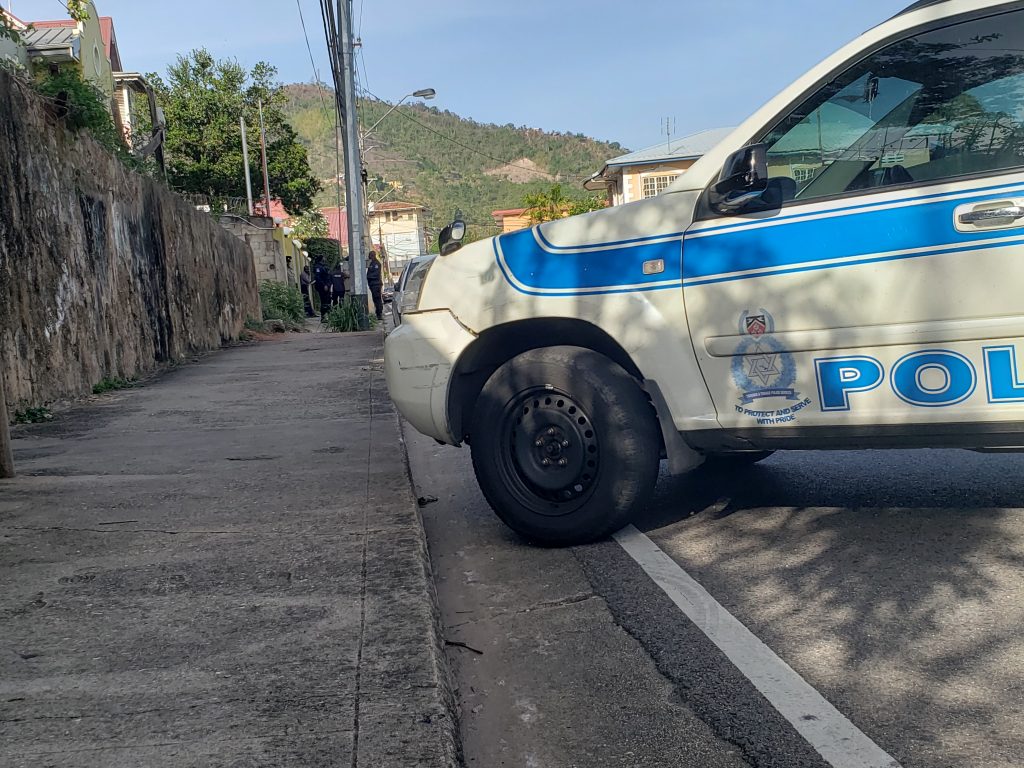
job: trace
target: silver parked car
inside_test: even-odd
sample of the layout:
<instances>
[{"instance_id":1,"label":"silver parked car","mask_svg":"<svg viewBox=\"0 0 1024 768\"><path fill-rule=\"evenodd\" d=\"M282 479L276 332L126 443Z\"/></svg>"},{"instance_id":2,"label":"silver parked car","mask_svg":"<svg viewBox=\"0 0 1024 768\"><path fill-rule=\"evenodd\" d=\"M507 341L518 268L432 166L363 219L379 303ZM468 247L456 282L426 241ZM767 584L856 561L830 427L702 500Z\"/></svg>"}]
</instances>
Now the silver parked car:
<instances>
[{"instance_id":1,"label":"silver parked car","mask_svg":"<svg viewBox=\"0 0 1024 768\"><path fill-rule=\"evenodd\" d=\"M392 304L392 312L395 325L398 325L401 321L402 312L406 309L403 302L403 294L412 274L417 271L417 267L433 259L435 255L431 254L417 257L409 261L398 278L395 283ZM414 305L408 308L415 308Z\"/></svg>"}]
</instances>

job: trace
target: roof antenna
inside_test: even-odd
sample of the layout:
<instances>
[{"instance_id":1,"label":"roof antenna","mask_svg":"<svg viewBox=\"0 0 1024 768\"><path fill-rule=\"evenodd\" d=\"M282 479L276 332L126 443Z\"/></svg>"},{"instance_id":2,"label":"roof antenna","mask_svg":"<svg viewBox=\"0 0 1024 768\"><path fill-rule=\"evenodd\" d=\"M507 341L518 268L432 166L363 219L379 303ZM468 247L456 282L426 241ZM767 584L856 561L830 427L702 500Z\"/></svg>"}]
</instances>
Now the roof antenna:
<instances>
[{"instance_id":1,"label":"roof antenna","mask_svg":"<svg viewBox=\"0 0 1024 768\"><path fill-rule=\"evenodd\" d=\"M664 120L663 132L666 136L666 148L669 153L671 150L671 140L676 130L676 117L665 117Z\"/></svg>"}]
</instances>

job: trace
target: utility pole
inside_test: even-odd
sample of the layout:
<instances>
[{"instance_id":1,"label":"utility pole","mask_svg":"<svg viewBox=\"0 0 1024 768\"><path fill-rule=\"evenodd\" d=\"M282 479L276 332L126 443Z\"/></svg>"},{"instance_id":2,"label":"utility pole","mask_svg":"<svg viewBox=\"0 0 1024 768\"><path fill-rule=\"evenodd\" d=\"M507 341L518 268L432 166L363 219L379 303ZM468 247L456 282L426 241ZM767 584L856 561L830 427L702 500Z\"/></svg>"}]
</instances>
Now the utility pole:
<instances>
[{"instance_id":1,"label":"utility pole","mask_svg":"<svg viewBox=\"0 0 1024 768\"><path fill-rule=\"evenodd\" d=\"M337 0L337 13L339 28L337 71L341 72L341 97L344 108L344 132L346 200L354 299L359 309L361 329L368 327L368 307L367 298L364 199L362 181L362 168L355 87L353 30L351 0Z\"/></svg>"},{"instance_id":2,"label":"utility pole","mask_svg":"<svg viewBox=\"0 0 1024 768\"><path fill-rule=\"evenodd\" d=\"M0 372L0 479L15 477L15 473L12 449L4 383L2 372Z\"/></svg>"},{"instance_id":3,"label":"utility pole","mask_svg":"<svg viewBox=\"0 0 1024 768\"><path fill-rule=\"evenodd\" d=\"M266 146L266 133L263 119L262 100L258 102L259 111L260 133L262 163L264 187L264 203L265 207L264 211L266 218L271 218L271 211L270 207L271 203Z\"/></svg>"},{"instance_id":4,"label":"utility pole","mask_svg":"<svg viewBox=\"0 0 1024 768\"><path fill-rule=\"evenodd\" d=\"M250 217L254 215L252 189L247 140L246 126L244 114L240 118L244 167L247 197L247 210Z\"/></svg>"}]
</instances>

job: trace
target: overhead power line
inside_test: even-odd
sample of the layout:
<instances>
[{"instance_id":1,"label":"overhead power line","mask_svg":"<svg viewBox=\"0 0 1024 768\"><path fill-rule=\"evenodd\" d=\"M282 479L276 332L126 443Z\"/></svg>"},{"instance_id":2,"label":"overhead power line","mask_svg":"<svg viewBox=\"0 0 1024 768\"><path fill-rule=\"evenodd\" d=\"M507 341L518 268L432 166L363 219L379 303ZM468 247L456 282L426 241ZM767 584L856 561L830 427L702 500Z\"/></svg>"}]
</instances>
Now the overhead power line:
<instances>
[{"instance_id":1,"label":"overhead power line","mask_svg":"<svg viewBox=\"0 0 1024 768\"><path fill-rule=\"evenodd\" d=\"M342 123L346 118L344 105L341 95L340 80L341 74L338 70L338 58L337 54L339 49L337 27L332 0L320 0L321 14L334 87L336 106Z\"/></svg>"},{"instance_id":2,"label":"overhead power line","mask_svg":"<svg viewBox=\"0 0 1024 768\"><path fill-rule=\"evenodd\" d=\"M301 0L296 0L300 21L311 63L316 84L318 88L321 103L325 116L328 112L322 83L312 50L306 26L302 9Z\"/></svg>"},{"instance_id":3,"label":"overhead power line","mask_svg":"<svg viewBox=\"0 0 1024 768\"><path fill-rule=\"evenodd\" d=\"M342 207L342 182L341 131L345 113L340 84L340 74L338 70L338 35L331 0L320 0L320 7L325 39L334 87L335 105L335 148L336 172L334 181L336 188L336 202L339 213Z\"/></svg>"}]
</instances>

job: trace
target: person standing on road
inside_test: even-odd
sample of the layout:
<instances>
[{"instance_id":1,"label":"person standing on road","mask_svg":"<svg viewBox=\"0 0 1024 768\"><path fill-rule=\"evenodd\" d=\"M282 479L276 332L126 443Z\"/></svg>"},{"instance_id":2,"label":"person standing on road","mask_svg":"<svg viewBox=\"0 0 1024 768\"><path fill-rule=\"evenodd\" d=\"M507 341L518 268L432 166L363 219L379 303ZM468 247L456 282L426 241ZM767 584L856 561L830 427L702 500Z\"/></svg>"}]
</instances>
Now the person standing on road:
<instances>
[{"instance_id":1,"label":"person standing on road","mask_svg":"<svg viewBox=\"0 0 1024 768\"><path fill-rule=\"evenodd\" d=\"M345 275L340 261L331 272L332 288L332 307L340 305L344 300L346 292Z\"/></svg>"},{"instance_id":2,"label":"person standing on road","mask_svg":"<svg viewBox=\"0 0 1024 768\"><path fill-rule=\"evenodd\" d=\"M376 251L370 250L367 269L367 286L373 300L376 316L378 320L383 320L383 310L382 287L383 287L381 263Z\"/></svg>"},{"instance_id":3,"label":"person standing on road","mask_svg":"<svg viewBox=\"0 0 1024 768\"><path fill-rule=\"evenodd\" d=\"M331 300L331 287L332 283L330 271L321 258L315 262L313 272L314 282L320 301L320 316L322 322L330 310Z\"/></svg>"},{"instance_id":4,"label":"person standing on road","mask_svg":"<svg viewBox=\"0 0 1024 768\"><path fill-rule=\"evenodd\" d=\"M309 266L307 265L303 267L300 277L300 281L305 313L306 317L314 317L315 315L312 305L311 298L310 289L312 282Z\"/></svg>"}]
</instances>

